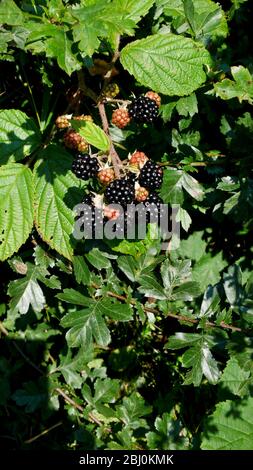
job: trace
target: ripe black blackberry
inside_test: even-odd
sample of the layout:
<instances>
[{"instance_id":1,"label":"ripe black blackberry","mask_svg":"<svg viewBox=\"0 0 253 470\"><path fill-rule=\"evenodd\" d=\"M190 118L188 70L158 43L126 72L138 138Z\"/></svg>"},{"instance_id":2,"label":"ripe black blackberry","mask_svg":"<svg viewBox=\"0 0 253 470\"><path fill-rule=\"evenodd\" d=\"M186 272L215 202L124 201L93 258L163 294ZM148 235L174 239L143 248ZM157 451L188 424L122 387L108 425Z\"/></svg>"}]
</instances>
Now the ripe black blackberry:
<instances>
[{"instance_id":1,"label":"ripe black blackberry","mask_svg":"<svg viewBox=\"0 0 253 470\"><path fill-rule=\"evenodd\" d=\"M134 187L134 181L126 177L124 178L115 180L108 185L104 193L107 204L120 204L121 206L125 206L133 202L135 194Z\"/></svg>"},{"instance_id":2,"label":"ripe black blackberry","mask_svg":"<svg viewBox=\"0 0 253 470\"><path fill-rule=\"evenodd\" d=\"M92 157L91 158L89 154L81 154L83 155L78 154L75 158L72 164L72 172L79 178L85 180L96 176L99 170L99 166L98 162L96 158Z\"/></svg>"},{"instance_id":3,"label":"ripe black blackberry","mask_svg":"<svg viewBox=\"0 0 253 470\"><path fill-rule=\"evenodd\" d=\"M139 123L143 122L151 123L158 117L158 113L159 109L155 101L145 96L142 95L136 99L129 105L128 110L130 117L135 121Z\"/></svg>"},{"instance_id":4,"label":"ripe black blackberry","mask_svg":"<svg viewBox=\"0 0 253 470\"><path fill-rule=\"evenodd\" d=\"M163 172L161 168L155 163L150 160L148 160L143 167L140 172L139 178L139 182L141 186L151 190L154 190L159 189L162 183L163 176Z\"/></svg>"},{"instance_id":5,"label":"ripe black blackberry","mask_svg":"<svg viewBox=\"0 0 253 470\"><path fill-rule=\"evenodd\" d=\"M104 223L103 210L95 207L93 199L90 193L84 197L82 201L83 207L79 216L79 222L81 230L84 234L84 238L95 239L99 234L99 230L102 235L102 228Z\"/></svg>"}]
</instances>

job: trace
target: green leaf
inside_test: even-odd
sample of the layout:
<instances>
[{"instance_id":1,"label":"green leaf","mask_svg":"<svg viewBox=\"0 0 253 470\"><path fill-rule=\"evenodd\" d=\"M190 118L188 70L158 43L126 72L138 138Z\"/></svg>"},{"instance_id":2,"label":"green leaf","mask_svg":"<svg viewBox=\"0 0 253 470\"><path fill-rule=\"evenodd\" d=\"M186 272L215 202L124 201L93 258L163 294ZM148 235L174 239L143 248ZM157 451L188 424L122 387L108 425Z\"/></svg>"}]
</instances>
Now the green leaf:
<instances>
[{"instance_id":1,"label":"green leaf","mask_svg":"<svg viewBox=\"0 0 253 470\"><path fill-rule=\"evenodd\" d=\"M43 240L59 253L69 259L73 258L72 257L75 240L72 235L74 228L74 214L72 209L78 201L72 194L73 189L77 189L81 186L78 180L71 171L71 164L72 160L69 154L60 147L52 144L47 147L47 149L41 152L39 161L35 164L34 173L35 201L34 203L36 228ZM71 189L69 195L66 193Z\"/></svg>"},{"instance_id":2,"label":"green leaf","mask_svg":"<svg viewBox=\"0 0 253 470\"><path fill-rule=\"evenodd\" d=\"M148 446L149 449L156 450L173 450L186 449L187 440L182 436L182 425L180 420L174 418L168 413L163 413L162 417L156 417L155 424L156 432L148 432L146 435Z\"/></svg>"},{"instance_id":3,"label":"green leaf","mask_svg":"<svg viewBox=\"0 0 253 470\"><path fill-rule=\"evenodd\" d=\"M128 397L124 396L123 400L123 404L117 407L117 415L119 419L123 421L126 426L133 429L139 429L142 425L145 426L145 421L140 418L150 414L152 410L152 406L146 405L145 400L138 394L139 393L134 392Z\"/></svg>"},{"instance_id":4,"label":"green leaf","mask_svg":"<svg viewBox=\"0 0 253 470\"><path fill-rule=\"evenodd\" d=\"M76 280L78 284L89 285L90 281L90 272L88 267L84 259L84 257L80 256L75 256L73 259L73 263L74 273Z\"/></svg>"},{"instance_id":5,"label":"green leaf","mask_svg":"<svg viewBox=\"0 0 253 470\"><path fill-rule=\"evenodd\" d=\"M22 315L28 312L30 305L35 312L40 312L45 306L46 300L42 290L38 282L39 281L41 282L51 289L60 289L61 285L60 282L56 276L46 277L51 275L46 268L29 263L25 265L27 269L26 274L22 279L15 280L10 282L8 290L8 294L11 298L10 307L13 312L16 308Z\"/></svg>"},{"instance_id":6,"label":"green leaf","mask_svg":"<svg viewBox=\"0 0 253 470\"><path fill-rule=\"evenodd\" d=\"M66 335L67 341L70 347L76 347L80 346L86 349L92 347L92 337L98 345L107 346L111 339L109 330L102 316L103 312L103 300L98 301L93 301L90 307L80 311L76 311L65 315L61 321L61 325L66 328L70 328Z\"/></svg>"},{"instance_id":7,"label":"green leaf","mask_svg":"<svg viewBox=\"0 0 253 470\"><path fill-rule=\"evenodd\" d=\"M203 374L211 384L215 384L219 381L220 374L217 363L213 357L210 350L207 345L206 341L202 340L194 346L190 348L183 354L182 361L183 366L187 368L192 368L187 374L183 385L188 385L192 384L195 386L200 386Z\"/></svg>"},{"instance_id":8,"label":"green leaf","mask_svg":"<svg viewBox=\"0 0 253 470\"><path fill-rule=\"evenodd\" d=\"M74 129L78 131L78 132L88 143L101 150L105 152L109 150L110 146L110 142L107 135L105 133L100 127L93 123L88 121L81 121L71 120L71 124Z\"/></svg>"},{"instance_id":9,"label":"green leaf","mask_svg":"<svg viewBox=\"0 0 253 470\"><path fill-rule=\"evenodd\" d=\"M102 310L103 314L114 320L119 321L128 321L132 319L133 317L133 310L131 306L127 304L123 304L119 302L114 303L114 305L108 298L108 301L104 300L103 304L102 305Z\"/></svg>"},{"instance_id":10,"label":"green leaf","mask_svg":"<svg viewBox=\"0 0 253 470\"><path fill-rule=\"evenodd\" d=\"M120 8L125 12L126 12L126 17L131 19L132 20L136 23L138 23L142 17L146 15L152 6L155 2L154 0L121 0L120 4Z\"/></svg>"},{"instance_id":11,"label":"green leaf","mask_svg":"<svg viewBox=\"0 0 253 470\"><path fill-rule=\"evenodd\" d=\"M177 212L176 218L176 222L180 222L182 226L182 228L186 231L188 231L192 222L192 220L189 214L186 210L181 207L179 207L179 209Z\"/></svg>"},{"instance_id":12,"label":"green leaf","mask_svg":"<svg viewBox=\"0 0 253 470\"><path fill-rule=\"evenodd\" d=\"M201 448L204 450L253 450L253 397L249 397L242 400L233 401L229 401L218 403L214 412L208 419L205 428L208 429L208 434L203 433Z\"/></svg>"},{"instance_id":13,"label":"green leaf","mask_svg":"<svg viewBox=\"0 0 253 470\"><path fill-rule=\"evenodd\" d=\"M223 258L222 252L221 252L214 256L210 253L203 255L200 259L195 265L192 271L192 277L194 281L198 282L200 286L202 291L205 291L209 284L214 285L220 281L220 273L224 268L228 264Z\"/></svg>"},{"instance_id":14,"label":"green leaf","mask_svg":"<svg viewBox=\"0 0 253 470\"><path fill-rule=\"evenodd\" d=\"M136 278L136 273L138 265L138 264L132 256L120 256L118 260L118 266L121 270L128 278L130 281L135 282Z\"/></svg>"},{"instance_id":15,"label":"green leaf","mask_svg":"<svg viewBox=\"0 0 253 470\"><path fill-rule=\"evenodd\" d=\"M200 202L203 198L204 194L203 190L201 186L197 180L187 173L183 173L182 176L182 183L181 181L182 186L191 196L192 197Z\"/></svg>"},{"instance_id":16,"label":"green leaf","mask_svg":"<svg viewBox=\"0 0 253 470\"><path fill-rule=\"evenodd\" d=\"M202 239L203 235L203 231L195 231L194 233L189 236L186 240L181 240L180 245L178 249L178 252L180 256L189 258L192 260L200 261L198 260L205 254L206 246L206 242Z\"/></svg>"},{"instance_id":17,"label":"green leaf","mask_svg":"<svg viewBox=\"0 0 253 470\"><path fill-rule=\"evenodd\" d=\"M219 384L225 387L225 390L228 390L235 395L242 396L245 392L244 388L247 381L250 375L250 371L246 371L242 369L239 365L237 360L233 357L229 359L229 360L222 374Z\"/></svg>"},{"instance_id":18,"label":"green leaf","mask_svg":"<svg viewBox=\"0 0 253 470\"><path fill-rule=\"evenodd\" d=\"M137 289L142 293L147 297L153 297L157 299L164 300L167 298L163 288L156 279L155 276L150 273L151 274L145 274L140 277L139 281L141 285L141 286Z\"/></svg>"},{"instance_id":19,"label":"green leaf","mask_svg":"<svg viewBox=\"0 0 253 470\"><path fill-rule=\"evenodd\" d=\"M241 104L243 100L248 101L249 104L253 104L253 78L249 70L244 67L240 65L238 66L231 67L231 73L234 79L234 81L226 78L220 82L216 83L214 86L214 91L216 96L224 100L228 100L233 98L237 98Z\"/></svg>"},{"instance_id":20,"label":"green leaf","mask_svg":"<svg viewBox=\"0 0 253 470\"><path fill-rule=\"evenodd\" d=\"M204 317L208 318L212 316L217 310L221 299L218 290L216 286L213 286L209 285L206 290L202 301L200 310L199 317Z\"/></svg>"},{"instance_id":21,"label":"green leaf","mask_svg":"<svg viewBox=\"0 0 253 470\"><path fill-rule=\"evenodd\" d=\"M92 396L90 388L86 383L82 389L82 394L85 400L94 407L97 408L99 404L109 403L113 403L117 400L120 390L120 382L119 380L107 378L103 379L98 378L95 383L94 388L94 396Z\"/></svg>"},{"instance_id":22,"label":"green leaf","mask_svg":"<svg viewBox=\"0 0 253 470\"><path fill-rule=\"evenodd\" d=\"M193 198L199 201L203 200L204 193L202 188L198 181L194 178L188 174L181 170L169 169L164 171L163 183L160 192L161 196L165 203L176 204L183 204L183 189L189 193Z\"/></svg>"},{"instance_id":23,"label":"green leaf","mask_svg":"<svg viewBox=\"0 0 253 470\"><path fill-rule=\"evenodd\" d=\"M86 306L92 305L93 304L93 300L88 297L86 297L79 292L73 289L64 289L63 293L57 294L57 298L66 302L71 303L75 305Z\"/></svg>"},{"instance_id":24,"label":"green leaf","mask_svg":"<svg viewBox=\"0 0 253 470\"><path fill-rule=\"evenodd\" d=\"M210 64L210 57L208 52L204 49L200 43L195 42L191 39L169 33L164 34L156 34L133 42L124 47L121 53L121 60L123 67L137 79L141 84L153 89L166 95L176 95L181 96L190 94L204 82L206 77L203 68L204 65Z\"/></svg>"},{"instance_id":25,"label":"green leaf","mask_svg":"<svg viewBox=\"0 0 253 470\"><path fill-rule=\"evenodd\" d=\"M198 104L195 92L190 95L185 97L180 98L177 102L176 104L176 108L179 114L186 117L189 115L191 117L198 112Z\"/></svg>"},{"instance_id":26,"label":"green leaf","mask_svg":"<svg viewBox=\"0 0 253 470\"><path fill-rule=\"evenodd\" d=\"M36 410L41 407L41 405L47 401L47 394L41 386L41 383L37 383L33 381L30 381L23 384L23 389L16 390L12 397L18 406L24 406L27 413L32 413Z\"/></svg>"},{"instance_id":27,"label":"green leaf","mask_svg":"<svg viewBox=\"0 0 253 470\"><path fill-rule=\"evenodd\" d=\"M110 260L97 248L93 248L87 255L86 253L86 257L90 264L99 270L104 269L109 269L111 265Z\"/></svg>"},{"instance_id":28,"label":"green leaf","mask_svg":"<svg viewBox=\"0 0 253 470\"><path fill-rule=\"evenodd\" d=\"M0 22L1 24L14 25L22 25L24 21L24 19L22 11L17 7L16 3L12 0L1 0L0 7Z\"/></svg>"},{"instance_id":29,"label":"green leaf","mask_svg":"<svg viewBox=\"0 0 253 470\"><path fill-rule=\"evenodd\" d=\"M173 349L180 349L186 347L191 346L200 341L202 337L202 335L195 333L188 333L178 332L174 335L170 336L168 341L166 344L166 348Z\"/></svg>"},{"instance_id":30,"label":"green leaf","mask_svg":"<svg viewBox=\"0 0 253 470\"><path fill-rule=\"evenodd\" d=\"M22 244L26 241L31 231L33 224L33 195L32 174L29 168L21 164L15 163L10 163L0 167L0 260L5 260L18 250Z\"/></svg>"},{"instance_id":31,"label":"green leaf","mask_svg":"<svg viewBox=\"0 0 253 470\"><path fill-rule=\"evenodd\" d=\"M38 148L41 142L41 135L33 119L28 117L25 113L19 110L11 109L0 111L0 164L6 163L9 161L18 161L24 158L33 152L37 148Z\"/></svg>"},{"instance_id":32,"label":"green leaf","mask_svg":"<svg viewBox=\"0 0 253 470\"><path fill-rule=\"evenodd\" d=\"M41 24L36 22L30 22L28 25L30 34L27 40L26 48L36 52L45 52L47 57L50 58L56 59L59 66L61 68L69 75L81 68L81 64L73 52L73 43L68 34L61 25L58 25L50 23L45 23Z\"/></svg>"},{"instance_id":33,"label":"green leaf","mask_svg":"<svg viewBox=\"0 0 253 470\"><path fill-rule=\"evenodd\" d=\"M241 284L242 284L242 275L240 267L237 265L233 265L235 266L230 266L227 271L223 276L224 288L227 299L231 306L240 305L241 301L243 297L243 292Z\"/></svg>"},{"instance_id":34,"label":"green leaf","mask_svg":"<svg viewBox=\"0 0 253 470\"><path fill-rule=\"evenodd\" d=\"M57 368L62 374L67 384L75 389L80 389L83 383L83 379L80 373L83 369L84 365L87 361L87 351L80 351L76 356L72 357L71 351L69 349L66 356L60 356L61 359L59 367Z\"/></svg>"}]
</instances>

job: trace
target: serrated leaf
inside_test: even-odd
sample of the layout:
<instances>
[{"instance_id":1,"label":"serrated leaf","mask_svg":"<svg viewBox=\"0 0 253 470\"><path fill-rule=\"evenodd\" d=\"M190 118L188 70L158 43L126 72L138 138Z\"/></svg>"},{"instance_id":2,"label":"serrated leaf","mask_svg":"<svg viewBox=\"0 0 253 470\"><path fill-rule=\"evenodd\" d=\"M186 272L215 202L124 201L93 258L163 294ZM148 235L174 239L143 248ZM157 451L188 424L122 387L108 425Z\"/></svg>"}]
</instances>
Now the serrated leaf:
<instances>
[{"instance_id":1,"label":"serrated leaf","mask_svg":"<svg viewBox=\"0 0 253 470\"><path fill-rule=\"evenodd\" d=\"M248 69L241 65L237 66L231 67L231 73L235 81L226 78L219 82L214 85L214 91L217 96L224 100L228 100L233 98L237 98L241 104L243 100L248 101L249 104L253 104L253 77Z\"/></svg>"},{"instance_id":2,"label":"serrated leaf","mask_svg":"<svg viewBox=\"0 0 253 470\"><path fill-rule=\"evenodd\" d=\"M192 220L189 214L186 210L181 207L180 207L178 211L177 210L176 221L177 222L181 223L182 227L185 231L188 231L192 222Z\"/></svg>"},{"instance_id":3,"label":"serrated leaf","mask_svg":"<svg viewBox=\"0 0 253 470\"><path fill-rule=\"evenodd\" d=\"M92 298L86 297L79 292L74 289L64 289L63 293L57 294L57 298L66 302L71 303L75 305L86 306L92 305L94 300L90 299Z\"/></svg>"},{"instance_id":4,"label":"serrated leaf","mask_svg":"<svg viewBox=\"0 0 253 470\"><path fill-rule=\"evenodd\" d=\"M121 0L120 5L121 9L125 12L126 12L126 16L132 20L137 23L140 21L141 17L146 15L147 14L149 10L155 2L154 0Z\"/></svg>"},{"instance_id":5,"label":"serrated leaf","mask_svg":"<svg viewBox=\"0 0 253 470\"><path fill-rule=\"evenodd\" d=\"M124 396L123 400L123 404L117 407L117 415L119 419L123 421L126 426L133 429L138 429L141 425L145 426L145 421L140 418L151 413L152 407L146 404L144 399L137 393L133 392L129 397Z\"/></svg>"},{"instance_id":6,"label":"serrated leaf","mask_svg":"<svg viewBox=\"0 0 253 470\"><path fill-rule=\"evenodd\" d=\"M81 68L81 63L73 51L73 44L67 33L62 26L50 23L44 23L30 22L27 26L29 29L29 34L26 45L26 49L30 49L36 52L45 52L47 57L56 59L59 66L61 68L69 75Z\"/></svg>"},{"instance_id":7,"label":"serrated leaf","mask_svg":"<svg viewBox=\"0 0 253 470\"><path fill-rule=\"evenodd\" d=\"M239 305L240 304L243 297L242 282L242 273L240 268L238 265L234 265L229 267L227 271L223 275L224 288L227 299L231 306Z\"/></svg>"},{"instance_id":8,"label":"serrated leaf","mask_svg":"<svg viewBox=\"0 0 253 470\"><path fill-rule=\"evenodd\" d=\"M107 346L111 338L109 330L102 316L103 310L102 312L103 299L92 303L90 307L83 310L71 313L65 315L61 321L61 325L66 328L70 328L65 336L70 347L76 347L80 346L84 348L88 348L92 347L92 340L93 338L98 345Z\"/></svg>"},{"instance_id":9,"label":"serrated leaf","mask_svg":"<svg viewBox=\"0 0 253 470\"><path fill-rule=\"evenodd\" d=\"M151 274L146 274L142 275L139 279L140 284L142 285L137 289L147 297L153 297L160 300L165 300L167 297L165 293L163 288L156 279L155 276L150 273Z\"/></svg>"},{"instance_id":10,"label":"serrated leaf","mask_svg":"<svg viewBox=\"0 0 253 470\"><path fill-rule=\"evenodd\" d=\"M109 269L111 266L110 260L97 248L93 248L87 255L86 253L86 258L92 266L99 270L104 269Z\"/></svg>"},{"instance_id":11,"label":"serrated leaf","mask_svg":"<svg viewBox=\"0 0 253 470\"><path fill-rule=\"evenodd\" d=\"M204 193L202 188L199 182L194 178L190 175L186 173L182 173L182 187L195 199L199 201L203 200Z\"/></svg>"},{"instance_id":12,"label":"serrated leaf","mask_svg":"<svg viewBox=\"0 0 253 470\"><path fill-rule=\"evenodd\" d=\"M4 260L8 258L19 249L22 244L26 241L31 231L33 224L33 194L32 175L31 170L22 164L14 163L10 163L0 167L0 260Z\"/></svg>"},{"instance_id":13,"label":"serrated leaf","mask_svg":"<svg viewBox=\"0 0 253 470\"><path fill-rule=\"evenodd\" d=\"M11 298L10 305L11 311L18 310L20 314L24 314L28 312L30 305L35 312L40 312L45 306L46 300L42 290L38 282L39 281L41 282L51 289L61 289L61 284L59 280L56 276L47 277L51 274L42 266L37 266L31 263L26 263L27 270L24 277L10 282L8 290L8 294Z\"/></svg>"},{"instance_id":14,"label":"serrated leaf","mask_svg":"<svg viewBox=\"0 0 253 470\"><path fill-rule=\"evenodd\" d=\"M76 356L72 357L70 349L66 356L61 356L60 366L57 368L62 374L67 384L75 389L75 388L80 389L82 385L83 381L80 372L84 367L84 365L87 361L87 355L84 355L84 352L81 350Z\"/></svg>"},{"instance_id":15,"label":"serrated leaf","mask_svg":"<svg viewBox=\"0 0 253 470\"><path fill-rule=\"evenodd\" d=\"M41 407L42 403L47 401L47 392L42 389L41 384L36 385L36 382L29 381L23 384L24 389L19 389L12 395L12 399L16 402L18 406L25 406L25 411L29 413L33 413L37 409Z\"/></svg>"},{"instance_id":16,"label":"serrated leaf","mask_svg":"<svg viewBox=\"0 0 253 470\"><path fill-rule=\"evenodd\" d=\"M110 143L108 137L105 133L100 127L93 123L88 121L81 121L71 120L72 127L90 144L99 149L105 152L109 150L110 146Z\"/></svg>"},{"instance_id":17,"label":"serrated leaf","mask_svg":"<svg viewBox=\"0 0 253 470\"><path fill-rule=\"evenodd\" d=\"M0 22L1 24L14 25L22 25L24 21L24 19L22 11L21 11L13 0L1 0L0 7Z\"/></svg>"},{"instance_id":18,"label":"serrated leaf","mask_svg":"<svg viewBox=\"0 0 253 470\"><path fill-rule=\"evenodd\" d=\"M253 450L253 397L249 397L242 400L233 401L229 401L218 403L214 412L208 419L205 428L208 429L208 434L203 433L201 448L204 450Z\"/></svg>"},{"instance_id":19,"label":"serrated leaf","mask_svg":"<svg viewBox=\"0 0 253 470\"><path fill-rule=\"evenodd\" d=\"M223 258L222 252L213 255L209 253L202 256L198 261L193 268L192 273L192 277L194 281L198 282L201 288L202 292L204 292L209 284L214 285L220 281L220 273L224 268L228 264Z\"/></svg>"},{"instance_id":20,"label":"serrated leaf","mask_svg":"<svg viewBox=\"0 0 253 470\"><path fill-rule=\"evenodd\" d=\"M118 260L118 266L123 273L127 276L130 281L135 282L136 278L136 273L138 264L135 259L131 256L120 256Z\"/></svg>"},{"instance_id":21,"label":"serrated leaf","mask_svg":"<svg viewBox=\"0 0 253 470\"><path fill-rule=\"evenodd\" d=\"M149 449L156 450L177 450L186 448L187 441L182 435L182 425L179 419L175 419L168 413L163 413L162 417L157 417L155 421L155 425L156 431L147 433L146 436Z\"/></svg>"},{"instance_id":22,"label":"serrated leaf","mask_svg":"<svg viewBox=\"0 0 253 470\"><path fill-rule=\"evenodd\" d=\"M74 228L74 217L73 208L77 202L71 192L67 195L68 190L81 188L80 183L70 170L72 161L71 156L60 147L56 145L49 145L46 150L40 153L40 158L36 163L34 170L34 176L35 198L34 206L35 212L35 222L37 229L43 240L47 242L51 247L68 259L72 259L73 247L75 240L72 235Z\"/></svg>"},{"instance_id":23,"label":"serrated leaf","mask_svg":"<svg viewBox=\"0 0 253 470\"><path fill-rule=\"evenodd\" d=\"M84 259L84 257L80 256L75 256L73 260L74 275L78 284L82 283L84 285L88 285L90 282L90 272L88 267Z\"/></svg>"},{"instance_id":24,"label":"serrated leaf","mask_svg":"<svg viewBox=\"0 0 253 470\"><path fill-rule=\"evenodd\" d=\"M204 340L202 340L194 346L190 348L183 354L182 361L184 367L192 369L187 373L184 383L186 385L192 384L195 386L200 386L203 374L211 384L216 384L218 381L220 376L220 372L218 368L217 363L212 355L210 350Z\"/></svg>"},{"instance_id":25,"label":"serrated leaf","mask_svg":"<svg viewBox=\"0 0 253 470\"><path fill-rule=\"evenodd\" d=\"M213 286L209 285L206 290L203 297L200 310L199 317L205 317L209 318L210 317L216 312L219 305L221 299L218 290L216 286Z\"/></svg>"},{"instance_id":26,"label":"serrated leaf","mask_svg":"<svg viewBox=\"0 0 253 470\"><path fill-rule=\"evenodd\" d=\"M25 113L19 110L11 109L0 111L0 164L6 163L9 161L18 161L24 158L38 148L41 142L41 135L33 119L28 117Z\"/></svg>"},{"instance_id":27,"label":"serrated leaf","mask_svg":"<svg viewBox=\"0 0 253 470\"><path fill-rule=\"evenodd\" d=\"M202 337L203 336L197 333L188 333L178 332L174 335L170 336L168 341L166 344L166 348L173 349L180 349L186 347L191 346L200 341Z\"/></svg>"},{"instance_id":28,"label":"serrated leaf","mask_svg":"<svg viewBox=\"0 0 253 470\"><path fill-rule=\"evenodd\" d=\"M222 374L219 384L225 387L226 390L228 390L235 395L241 396L246 392L243 389L247 380L250 375L250 371L246 371L242 369L239 365L237 360L233 357L229 359L229 360Z\"/></svg>"},{"instance_id":29,"label":"serrated leaf","mask_svg":"<svg viewBox=\"0 0 253 470\"><path fill-rule=\"evenodd\" d=\"M124 68L136 78L141 84L153 89L166 95L175 95L182 96L190 94L202 84L205 80L204 65L210 64L210 58L209 54L201 45L188 38L169 33L165 34L156 34L133 42L124 47L121 53L121 62Z\"/></svg>"}]
</instances>

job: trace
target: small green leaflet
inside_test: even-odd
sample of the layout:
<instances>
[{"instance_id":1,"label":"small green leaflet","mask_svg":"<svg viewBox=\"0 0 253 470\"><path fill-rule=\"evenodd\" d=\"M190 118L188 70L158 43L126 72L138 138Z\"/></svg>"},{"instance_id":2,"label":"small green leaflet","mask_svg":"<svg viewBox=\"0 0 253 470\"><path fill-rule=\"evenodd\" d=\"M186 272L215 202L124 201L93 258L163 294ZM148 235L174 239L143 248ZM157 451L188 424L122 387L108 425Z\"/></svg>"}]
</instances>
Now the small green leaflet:
<instances>
[{"instance_id":1,"label":"small green leaflet","mask_svg":"<svg viewBox=\"0 0 253 470\"><path fill-rule=\"evenodd\" d=\"M148 432L146 435L148 446L149 449L156 450L173 450L186 449L187 441L182 434L183 428L182 424L179 419L176 419L172 416L173 412L169 413L163 413L162 417L157 417L155 421L155 432Z\"/></svg>"},{"instance_id":2,"label":"small green leaflet","mask_svg":"<svg viewBox=\"0 0 253 470\"><path fill-rule=\"evenodd\" d=\"M110 147L110 142L108 137L105 133L100 127L93 123L88 121L77 121L72 118L71 123L72 127L90 144L102 151L108 151Z\"/></svg>"},{"instance_id":3,"label":"small green leaflet","mask_svg":"<svg viewBox=\"0 0 253 470\"><path fill-rule=\"evenodd\" d=\"M124 47L121 53L121 62L124 68L138 80L141 84L166 95L175 95L182 96L190 94L204 82L206 77L203 66L210 64L210 58L209 54L200 43L195 42L191 39L170 33L156 34L133 42Z\"/></svg>"},{"instance_id":4,"label":"small green leaflet","mask_svg":"<svg viewBox=\"0 0 253 470\"><path fill-rule=\"evenodd\" d=\"M45 297L41 288L38 282L39 281L53 289L59 289L61 286L59 280L54 276L48 277L50 274L47 269L41 266L36 266L30 263L26 263L27 271L25 277L10 282L8 290L8 294L11 298L10 307L12 311L17 309L21 315L28 312L30 305L35 312L40 312L44 307L46 303Z\"/></svg>"},{"instance_id":5,"label":"small green leaflet","mask_svg":"<svg viewBox=\"0 0 253 470\"><path fill-rule=\"evenodd\" d=\"M66 335L67 341L70 347L76 347L80 346L86 348L92 347L92 342L93 338L98 345L105 346L110 342L111 338L109 330L103 317L105 315L118 321L129 321L132 317L132 308L128 305L123 305L119 302L113 303L109 299L95 300L90 299L90 304L86 309L70 313L64 316L61 322L62 326L66 328L70 328ZM62 298L61 293L58 298Z\"/></svg>"},{"instance_id":6,"label":"small green leaflet","mask_svg":"<svg viewBox=\"0 0 253 470\"><path fill-rule=\"evenodd\" d=\"M253 104L253 77L249 70L241 65L231 67L231 73L234 80L226 78L220 82L219 82L214 85L214 91L216 96L224 100L228 100L233 98L237 98L241 104L243 100L248 101L249 104Z\"/></svg>"},{"instance_id":7,"label":"small green leaflet","mask_svg":"<svg viewBox=\"0 0 253 470\"><path fill-rule=\"evenodd\" d=\"M45 379L42 378L38 383L34 381L25 382L22 389L16 390L12 397L18 406L25 406L25 411L29 413L33 413L37 409L41 407L43 403L47 404L47 393L45 385Z\"/></svg>"},{"instance_id":8,"label":"small green leaflet","mask_svg":"<svg viewBox=\"0 0 253 470\"><path fill-rule=\"evenodd\" d=\"M84 286L90 283L90 272L88 267L83 257L81 256L75 256L73 259L73 264L75 277L79 285L81 282Z\"/></svg>"},{"instance_id":9,"label":"small green leaflet","mask_svg":"<svg viewBox=\"0 0 253 470\"><path fill-rule=\"evenodd\" d=\"M202 187L198 181L190 175L182 170L177 170L169 168L165 170L163 179L163 183L160 192L161 196L165 203L176 204L182 204L183 200L183 189L192 197L200 202L204 196L204 192Z\"/></svg>"}]
</instances>

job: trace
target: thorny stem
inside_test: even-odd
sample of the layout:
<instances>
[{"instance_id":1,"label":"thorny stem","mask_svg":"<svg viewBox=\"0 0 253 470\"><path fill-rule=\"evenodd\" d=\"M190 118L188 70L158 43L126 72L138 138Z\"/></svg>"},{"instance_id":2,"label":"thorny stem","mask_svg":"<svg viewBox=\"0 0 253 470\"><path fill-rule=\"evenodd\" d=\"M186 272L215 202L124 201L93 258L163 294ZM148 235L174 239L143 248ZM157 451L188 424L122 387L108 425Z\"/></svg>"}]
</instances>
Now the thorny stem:
<instances>
[{"instance_id":1,"label":"thorny stem","mask_svg":"<svg viewBox=\"0 0 253 470\"><path fill-rule=\"evenodd\" d=\"M229 329L233 331L244 332L242 331L245 331L240 328L233 325L225 324L227 323L222 322L218 325L213 322L206 321L206 326L211 327L220 327L225 329ZM187 317L187 316L180 315L168 312L167 311L167 316L171 318L173 318L179 321L182 321L194 324L198 324L199 320ZM129 299L124 296L116 294L116 293L109 291L106 293L111 297L117 298L119 300L125 302L129 302L132 306L136 305L136 301L133 299L129 301ZM156 309L147 307L143 307L144 311L153 313L157 315L160 314L160 311ZM99 288L99 286L95 284L92 284L92 287L97 288Z\"/></svg>"},{"instance_id":2,"label":"thorny stem","mask_svg":"<svg viewBox=\"0 0 253 470\"><path fill-rule=\"evenodd\" d=\"M102 123L102 126L104 131L107 135L110 143L110 154L112 161L116 178L120 178L120 168L122 167L122 163L112 141L109 130L109 125L108 120L106 115L104 103L100 102L99 104L98 102L98 108Z\"/></svg>"}]
</instances>

